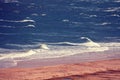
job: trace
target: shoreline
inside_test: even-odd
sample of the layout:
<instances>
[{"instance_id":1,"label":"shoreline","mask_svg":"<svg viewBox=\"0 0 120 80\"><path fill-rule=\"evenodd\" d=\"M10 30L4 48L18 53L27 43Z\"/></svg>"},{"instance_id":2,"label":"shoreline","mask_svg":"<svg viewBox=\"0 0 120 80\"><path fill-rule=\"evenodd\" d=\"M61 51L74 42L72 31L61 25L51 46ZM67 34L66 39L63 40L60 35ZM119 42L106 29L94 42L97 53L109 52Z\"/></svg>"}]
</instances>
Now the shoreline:
<instances>
[{"instance_id":1,"label":"shoreline","mask_svg":"<svg viewBox=\"0 0 120 80\"><path fill-rule=\"evenodd\" d=\"M96 52L86 53L69 56L65 57L49 59L37 59L21 61L17 62L17 66L10 67L6 68L0 68L0 80L109 80L107 79L116 80L120 80L120 53L117 51L112 50L114 51Z\"/></svg>"},{"instance_id":2,"label":"shoreline","mask_svg":"<svg viewBox=\"0 0 120 80\"><path fill-rule=\"evenodd\" d=\"M41 57L41 54L38 53L40 52L36 53L38 55L34 55L34 54L29 56L29 55L25 57L23 53L22 54L23 57L21 57L23 58L19 57L16 53L15 56L17 55L18 57L13 57L15 58L9 57L11 56L6 57L0 61L1 65L0 63L0 68L24 68L39 67L50 66L54 65L65 64L70 64L79 63L86 62L95 61L104 60L115 59L119 59L120 57L120 53L119 55L120 50L115 48L111 48L110 50L103 51L91 52L87 52L79 53L79 51L77 51L78 54L71 55L67 56L62 56L62 55L55 57L54 56L50 58L45 57ZM47 53L44 52L44 55L47 56ZM56 54L60 52L58 50ZM69 51L68 53L66 52L65 54L69 54ZM27 53L24 54L26 55L30 52ZM31 49L30 51L31 54Z\"/></svg>"},{"instance_id":3,"label":"shoreline","mask_svg":"<svg viewBox=\"0 0 120 80\"><path fill-rule=\"evenodd\" d=\"M0 80L66 80L64 79L69 80L76 80L74 79L81 80L87 80L85 79L94 80L106 80L110 79L114 80L118 80L120 79L119 75L120 77L120 59L112 59L110 60L105 60L95 61L79 63L69 64L61 64L52 66L48 66L33 68L6 68L0 69ZM103 76L102 78L100 77Z\"/></svg>"},{"instance_id":4,"label":"shoreline","mask_svg":"<svg viewBox=\"0 0 120 80\"><path fill-rule=\"evenodd\" d=\"M52 66L62 64L69 64L80 63L91 62L105 60L116 59L120 59L120 55L118 51L114 52L113 51L109 52L111 51L108 51L104 52L98 52L94 53L96 52L92 53L94 52L88 53L84 53L70 56L57 58L42 59L37 59L22 61L18 62L17 66L13 67L14 68L32 68L33 66L33 68L36 67L37 67Z\"/></svg>"},{"instance_id":5,"label":"shoreline","mask_svg":"<svg viewBox=\"0 0 120 80\"><path fill-rule=\"evenodd\" d=\"M8 62L6 59L6 61L2 60L4 61L0 61L1 65L0 63L0 69L3 68L3 69L6 68L33 68L38 67L51 66L63 64L69 64L82 63L89 62L98 61L105 60L116 59L120 59L120 56L119 51L113 50L109 51L99 52L93 52L78 54L64 57L54 58L49 58L41 59L39 58L33 59L19 60L19 58L17 62L17 59L11 59L9 60L8 58Z\"/></svg>"}]
</instances>

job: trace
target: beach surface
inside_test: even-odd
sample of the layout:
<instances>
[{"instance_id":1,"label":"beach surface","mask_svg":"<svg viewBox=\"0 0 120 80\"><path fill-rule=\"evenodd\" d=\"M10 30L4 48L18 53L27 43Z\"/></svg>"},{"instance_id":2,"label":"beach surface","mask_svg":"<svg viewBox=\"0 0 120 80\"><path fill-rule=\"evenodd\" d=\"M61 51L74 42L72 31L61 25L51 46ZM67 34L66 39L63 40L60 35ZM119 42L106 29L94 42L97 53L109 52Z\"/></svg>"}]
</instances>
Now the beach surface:
<instances>
[{"instance_id":1,"label":"beach surface","mask_svg":"<svg viewBox=\"0 0 120 80\"><path fill-rule=\"evenodd\" d=\"M120 80L120 59L112 59L108 60L104 60L98 61L86 62L70 64L63 64L50 66L46 66L30 68L6 68L0 69L0 80Z\"/></svg>"}]
</instances>

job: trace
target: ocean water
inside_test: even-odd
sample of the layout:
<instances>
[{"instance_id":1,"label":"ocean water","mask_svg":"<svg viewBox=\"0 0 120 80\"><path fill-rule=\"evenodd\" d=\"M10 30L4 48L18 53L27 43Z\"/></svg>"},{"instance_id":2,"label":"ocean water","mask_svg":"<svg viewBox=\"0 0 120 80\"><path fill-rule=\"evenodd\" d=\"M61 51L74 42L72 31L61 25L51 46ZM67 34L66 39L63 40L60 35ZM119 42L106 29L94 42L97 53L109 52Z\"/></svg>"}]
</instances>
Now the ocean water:
<instances>
[{"instance_id":1,"label":"ocean water","mask_svg":"<svg viewBox=\"0 0 120 80\"><path fill-rule=\"evenodd\" d=\"M120 0L27 0L29 1L23 0L18 0L20 1L10 2L4 3L0 2L0 62L0 66L8 67L12 66L16 66L18 61L21 61L35 59L44 59L53 58L68 57L73 55L86 53L93 52L102 52L112 50L116 51L120 51Z\"/></svg>"}]
</instances>

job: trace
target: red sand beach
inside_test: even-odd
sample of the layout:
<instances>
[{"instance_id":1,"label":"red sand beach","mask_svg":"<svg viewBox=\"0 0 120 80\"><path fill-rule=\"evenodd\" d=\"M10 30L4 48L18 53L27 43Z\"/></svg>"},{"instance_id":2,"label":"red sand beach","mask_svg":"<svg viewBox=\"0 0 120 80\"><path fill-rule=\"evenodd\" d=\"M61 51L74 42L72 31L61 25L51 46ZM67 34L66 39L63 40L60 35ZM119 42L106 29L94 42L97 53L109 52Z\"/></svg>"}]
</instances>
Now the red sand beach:
<instances>
[{"instance_id":1,"label":"red sand beach","mask_svg":"<svg viewBox=\"0 0 120 80\"><path fill-rule=\"evenodd\" d=\"M0 80L120 80L120 59L113 59L109 60L106 60L90 62L86 62L71 64L65 64L50 66L46 66L35 68L9 68L5 69L7 68L0 69Z\"/></svg>"}]
</instances>

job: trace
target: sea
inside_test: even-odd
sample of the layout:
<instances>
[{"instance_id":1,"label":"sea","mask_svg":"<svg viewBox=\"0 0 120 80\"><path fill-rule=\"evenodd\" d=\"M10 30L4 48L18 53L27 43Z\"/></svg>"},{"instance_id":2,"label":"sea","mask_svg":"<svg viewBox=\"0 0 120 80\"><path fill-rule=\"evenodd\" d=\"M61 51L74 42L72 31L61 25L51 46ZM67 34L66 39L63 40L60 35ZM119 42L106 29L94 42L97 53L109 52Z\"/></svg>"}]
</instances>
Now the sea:
<instances>
[{"instance_id":1,"label":"sea","mask_svg":"<svg viewBox=\"0 0 120 80\"><path fill-rule=\"evenodd\" d=\"M10 0L12 1L4 2L0 1L0 67L7 67L16 66L17 62L26 60L39 59L51 59L56 58L67 57L79 54L83 54L92 52L96 52L97 55L100 52L104 54L105 51L115 51L119 52L120 50L120 0L22 0L14 1Z\"/></svg>"}]
</instances>

